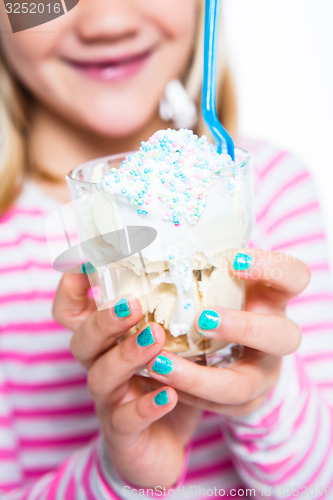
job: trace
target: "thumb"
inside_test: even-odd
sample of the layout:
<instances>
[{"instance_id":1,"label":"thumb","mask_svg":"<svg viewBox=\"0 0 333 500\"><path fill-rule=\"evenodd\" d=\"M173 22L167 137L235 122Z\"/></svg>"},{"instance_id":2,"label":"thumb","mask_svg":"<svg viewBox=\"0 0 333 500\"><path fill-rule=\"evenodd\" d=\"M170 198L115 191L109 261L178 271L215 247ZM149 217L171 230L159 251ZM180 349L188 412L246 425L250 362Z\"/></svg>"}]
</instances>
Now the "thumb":
<instances>
[{"instance_id":1,"label":"thumb","mask_svg":"<svg viewBox=\"0 0 333 500\"><path fill-rule=\"evenodd\" d=\"M89 297L88 293L90 286L88 276L84 274L65 273L60 282L56 293L52 311L54 319L69 329L74 330L94 311L96 310L96 305L94 299Z\"/></svg>"}]
</instances>

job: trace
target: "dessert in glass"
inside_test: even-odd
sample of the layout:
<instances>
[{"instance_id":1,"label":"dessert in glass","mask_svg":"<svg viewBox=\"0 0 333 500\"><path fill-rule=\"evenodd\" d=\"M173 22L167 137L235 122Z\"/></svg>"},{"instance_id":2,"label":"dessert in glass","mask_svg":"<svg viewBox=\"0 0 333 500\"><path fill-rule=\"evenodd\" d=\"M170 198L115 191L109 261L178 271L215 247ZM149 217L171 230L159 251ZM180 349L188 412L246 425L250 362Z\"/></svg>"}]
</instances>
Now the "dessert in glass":
<instances>
[{"instance_id":1,"label":"dessert in glass","mask_svg":"<svg viewBox=\"0 0 333 500\"><path fill-rule=\"evenodd\" d=\"M128 333L134 333L146 322L156 321L164 328L166 335L165 349L200 363L215 366L231 361L239 355L240 347L218 340L205 338L194 329L193 322L196 315L202 308L219 306L241 310L244 297L244 283L231 275L230 268L235 251L247 245L253 223L252 176L250 154L243 149L235 148L235 162L226 154L219 154L203 135L201 139L188 129L174 130L169 129L156 132L138 151L94 160L76 168L66 177L75 205L76 222L84 259L88 264L90 282L99 288L98 308L108 307L110 301L130 293L140 300L144 314L141 322Z\"/></svg>"}]
</instances>

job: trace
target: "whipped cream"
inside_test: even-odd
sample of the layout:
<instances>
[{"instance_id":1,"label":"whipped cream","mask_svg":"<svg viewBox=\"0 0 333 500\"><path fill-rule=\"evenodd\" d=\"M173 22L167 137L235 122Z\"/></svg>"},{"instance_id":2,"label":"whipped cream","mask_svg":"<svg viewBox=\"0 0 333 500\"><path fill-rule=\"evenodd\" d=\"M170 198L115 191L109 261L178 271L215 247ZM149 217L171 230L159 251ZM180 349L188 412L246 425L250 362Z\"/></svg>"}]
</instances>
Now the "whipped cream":
<instances>
[{"instance_id":1,"label":"whipped cream","mask_svg":"<svg viewBox=\"0 0 333 500\"><path fill-rule=\"evenodd\" d=\"M120 271L115 290L116 294L132 292L140 297L144 295L147 311L154 314L154 319L164 325L174 338L189 333L197 310L204 305L215 305L206 301L206 296L216 300L216 292L222 287L227 288L233 300L229 306L239 308L241 303L242 290L228 274L228 261L226 257L228 249L241 247L246 243L248 228L246 209L239 187L239 180L244 174L242 167L246 162L245 155L236 165L227 154L218 154L214 146L210 144L204 136L199 137L189 130L159 130L146 142L142 142L139 151L128 155L118 169L113 169L98 182L98 192L91 207L92 218L101 237L101 247L105 244L117 245L108 235L114 232L131 226L155 228L157 239L138 253L130 254L131 241L127 240L126 258L110 264L108 268ZM194 284L193 271L201 273L199 284ZM196 342L195 334L192 329L192 338ZM216 290L209 285L210 279ZM223 283L216 280L219 275Z\"/></svg>"}]
</instances>

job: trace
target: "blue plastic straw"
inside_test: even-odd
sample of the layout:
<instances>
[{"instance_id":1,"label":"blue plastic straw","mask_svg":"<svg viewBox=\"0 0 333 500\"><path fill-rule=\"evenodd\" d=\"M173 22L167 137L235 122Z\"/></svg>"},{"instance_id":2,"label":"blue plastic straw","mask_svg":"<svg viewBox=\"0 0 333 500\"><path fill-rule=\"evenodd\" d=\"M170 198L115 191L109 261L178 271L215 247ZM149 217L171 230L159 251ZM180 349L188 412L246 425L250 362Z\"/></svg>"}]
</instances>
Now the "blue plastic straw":
<instances>
[{"instance_id":1,"label":"blue plastic straw","mask_svg":"<svg viewBox=\"0 0 333 500\"><path fill-rule=\"evenodd\" d=\"M203 117L208 127L214 138L218 153L227 152L234 161L234 147L233 140L218 119L216 107L216 88L218 35L220 4L220 0L205 0L205 23L204 46L204 69L203 80L202 103L202 109Z\"/></svg>"}]
</instances>

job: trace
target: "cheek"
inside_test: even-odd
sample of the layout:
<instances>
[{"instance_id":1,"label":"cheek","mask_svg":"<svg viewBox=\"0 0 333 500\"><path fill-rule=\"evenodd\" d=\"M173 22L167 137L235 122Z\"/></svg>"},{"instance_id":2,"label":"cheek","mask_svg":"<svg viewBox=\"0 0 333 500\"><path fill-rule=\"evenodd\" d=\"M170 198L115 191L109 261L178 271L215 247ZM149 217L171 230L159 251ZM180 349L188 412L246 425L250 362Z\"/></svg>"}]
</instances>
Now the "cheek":
<instances>
[{"instance_id":1,"label":"cheek","mask_svg":"<svg viewBox=\"0 0 333 500\"><path fill-rule=\"evenodd\" d=\"M41 35L38 40L33 34L30 37L19 34L4 36L1 42L5 58L13 72L24 85L31 89L42 85L43 65L48 52L48 46L46 37Z\"/></svg>"},{"instance_id":2,"label":"cheek","mask_svg":"<svg viewBox=\"0 0 333 500\"><path fill-rule=\"evenodd\" d=\"M199 0L168 0L166 1L146 0L147 14L166 36L171 39L182 42L187 41L190 45L193 41L199 9Z\"/></svg>"}]
</instances>

